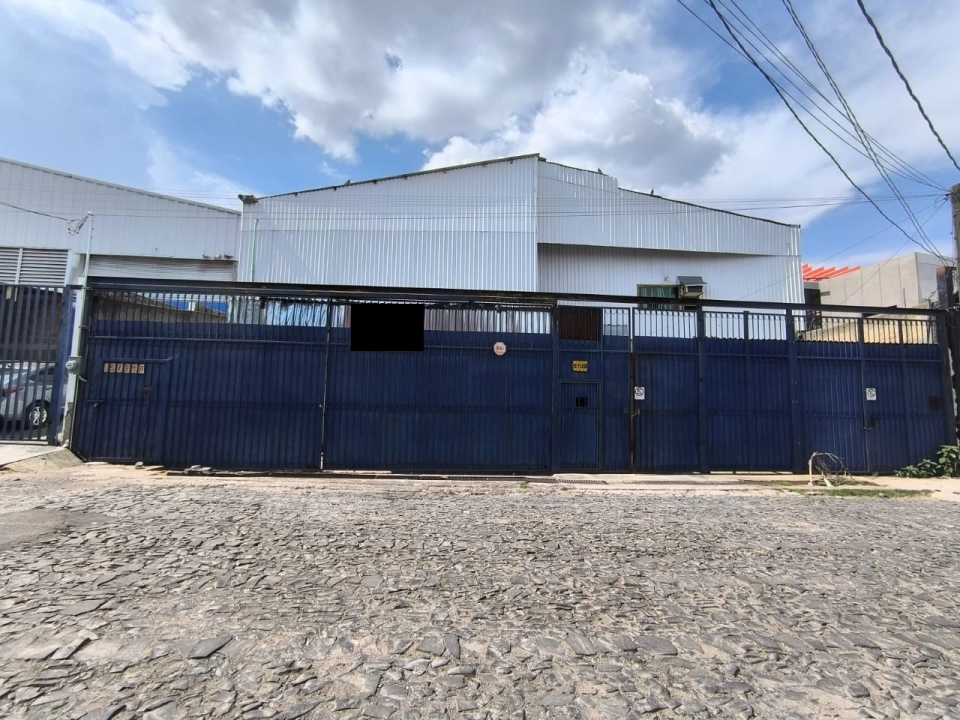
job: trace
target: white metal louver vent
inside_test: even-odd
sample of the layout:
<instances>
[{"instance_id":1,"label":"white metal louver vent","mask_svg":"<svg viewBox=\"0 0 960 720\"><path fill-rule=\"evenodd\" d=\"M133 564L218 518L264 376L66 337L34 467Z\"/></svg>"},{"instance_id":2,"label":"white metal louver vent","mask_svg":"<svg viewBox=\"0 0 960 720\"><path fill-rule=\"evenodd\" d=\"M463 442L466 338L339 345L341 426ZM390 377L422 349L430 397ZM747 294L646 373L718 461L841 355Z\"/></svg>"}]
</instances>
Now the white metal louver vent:
<instances>
[{"instance_id":1,"label":"white metal louver vent","mask_svg":"<svg viewBox=\"0 0 960 720\"><path fill-rule=\"evenodd\" d=\"M68 251L24 248L7 248L0 248L0 282L11 284L40 285L64 285L68 262Z\"/></svg>"},{"instance_id":2,"label":"white metal louver vent","mask_svg":"<svg viewBox=\"0 0 960 720\"><path fill-rule=\"evenodd\" d=\"M68 250L44 250L24 248L21 257L20 271L18 280L19 284L45 285L62 285L65 280L68 262Z\"/></svg>"},{"instance_id":3,"label":"white metal louver vent","mask_svg":"<svg viewBox=\"0 0 960 720\"><path fill-rule=\"evenodd\" d=\"M0 247L0 283L7 284L16 284L20 259L20 248L8 247Z\"/></svg>"}]
</instances>

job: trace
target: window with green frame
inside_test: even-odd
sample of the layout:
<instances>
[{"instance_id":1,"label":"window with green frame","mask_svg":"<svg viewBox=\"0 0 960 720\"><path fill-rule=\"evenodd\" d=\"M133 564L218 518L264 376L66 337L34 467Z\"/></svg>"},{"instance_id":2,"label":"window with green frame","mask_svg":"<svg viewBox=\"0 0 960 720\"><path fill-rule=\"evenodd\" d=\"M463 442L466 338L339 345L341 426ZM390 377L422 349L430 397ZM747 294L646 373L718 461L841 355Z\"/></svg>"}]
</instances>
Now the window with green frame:
<instances>
[{"instance_id":1,"label":"window with green frame","mask_svg":"<svg viewBox=\"0 0 960 720\"><path fill-rule=\"evenodd\" d=\"M673 285L637 285L638 297L642 298L661 299L678 299L680 291L679 286ZM638 306L642 309L659 310L679 309L678 305L674 303L663 303L651 302L649 303L642 303Z\"/></svg>"}]
</instances>

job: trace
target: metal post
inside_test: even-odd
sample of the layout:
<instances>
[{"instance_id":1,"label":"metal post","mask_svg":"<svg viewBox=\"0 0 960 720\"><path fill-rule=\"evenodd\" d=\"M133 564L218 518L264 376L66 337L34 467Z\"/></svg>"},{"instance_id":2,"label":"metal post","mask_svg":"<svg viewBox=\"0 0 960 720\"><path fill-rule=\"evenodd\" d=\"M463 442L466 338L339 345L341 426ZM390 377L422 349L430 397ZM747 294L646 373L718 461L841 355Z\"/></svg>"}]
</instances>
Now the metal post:
<instances>
[{"instance_id":1,"label":"metal post","mask_svg":"<svg viewBox=\"0 0 960 720\"><path fill-rule=\"evenodd\" d=\"M954 239L954 257L957 264L956 267L960 270L960 183L951 187L950 192L950 197L952 208L953 237Z\"/></svg>"},{"instance_id":2,"label":"metal post","mask_svg":"<svg viewBox=\"0 0 960 720\"><path fill-rule=\"evenodd\" d=\"M956 315L952 319L947 312L937 317L936 322L937 342L941 357L942 377L944 404L943 412L946 425L945 434L945 444L956 444L960 435L957 425L956 406L956 399L954 393L954 382L957 378L952 375L951 349L948 340L948 323L952 320L956 321Z\"/></svg>"},{"instance_id":3,"label":"metal post","mask_svg":"<svg viewBox=\"0 0 960 720\"><path fill-rule=\"evenodd\" d=\"M70 357L79 358L82 347L82 331L88 304L89 286L89 272L92 249L94 222L94 215L88 212L83 221L88 223L88 228L82 285L77 298L73 316L73 326L71 332ZM82 363L80 368L74 369L68 376L62 436L64 440L63 444L69 447L72 443L73 433L73 426L76 414L76 406Z\"/></svg>"},{"instance_id":4,"label":"metal post","mask_svg":"<svg viewBox=\"0 0 960 720\"><path fill-rule=\"evenodd\" d=\"M636 376L635 343L635 328L637 320L637 310L630 307L629 312L630 331L629 338L629 348L630 402L628 415L630 424L629 430L630 440L630 468L632 473L637 473L637 447L636 418L638 414L637 402L633 395L637 380Z\"/></svg>"},{"instance_id":5,"label":"metal post","mask_svg":"<svg viewBox=\"0 0 960 720\"><path fill-rule=\"evenodd\" d=\"M745 393L747 454L746 458L748 469L757 469L756 454L755 427L756 419L754 414L752 365L750 347L750 311L743 311L743 321L745 385L744 391Z\"/></svg>"},{"instance_id":6,"label":"metal post","mask_svg":"<svg viewBox=\"0 0 960 720\"><path fill-rule=\"evenodd\" d=\"M53 384L51 395L47 441L49 445L56 445L60 418L60 409L64 399L64 377L66 361L69 357L70 345L70 334L73 321L72 315L73 309L73 289L65 288L63 292L60 326L58 335Z\"/></svg>"},{"instance_id":7,"label":"metal post","mask_svg":"<svg viewBox=\"0 0 960 720\"><path fill-rule=\"evenodd\" d=\"M787 342L790 404L791 420L792 456L793 472L802 474L805 464L803 434L804 429L800 401L800 379L795 324L795 320L792 309L787 308L785 319Z\"/></svg>"},{"instance_id":8,"label":"metal post","mask_svg":"<svg viewBox=\"0 0 960 720\"><path fill-rule=\"evenodd\" d=\"M702 305L698 305L696 310L697 332L697 347L698 353L697 368L698 390L698 467L700 474L709 472L707 459L706 434L709 421L706 402L705 392L706 352L705 342L706 338L705 313Z\"/></svg>"},{"instance_id":9,"label":"metal post","mask_svg":"<svg viewBox=\"0 0 960 720\"><path fill-rule=\"evenodd\" d=\"M560 376L560 352L558 306L554 304L550 309L552 344L552 364L553 368L552 377L551 408L551 426L549 452L550 456L549 461L551 474L556 472L556 450L558 446L560 394L561 381Z\"/></svg>"},{"instance_id":10,"label":"metal post","mask_svg":"<svg viewBox=\"0 0 960 720\"><path fill-rule=\"evenodd\" d=\"M324 364L323 383L321 427L320 450L320 469L325 470L325 451L327 420L328 392L329 374L331 347L331 340L332 314L334 310L333 302L328 300L326 307L326 340Z\"/></svg>"},{"instance_id":11,"label":"metal post","mask_svg":"<svg viewBox=\"0 0 960 720\"><path fill-rule=\"evenodd\" d=\"M864 325L864 319L861 314L856 321L860 371L860 399L862 415L862 433L865 464L867 473L872 471L868 433L873 429L873 425L868 417L868 403L866 399L866 361Z\"/></svg>"}]
</instances>

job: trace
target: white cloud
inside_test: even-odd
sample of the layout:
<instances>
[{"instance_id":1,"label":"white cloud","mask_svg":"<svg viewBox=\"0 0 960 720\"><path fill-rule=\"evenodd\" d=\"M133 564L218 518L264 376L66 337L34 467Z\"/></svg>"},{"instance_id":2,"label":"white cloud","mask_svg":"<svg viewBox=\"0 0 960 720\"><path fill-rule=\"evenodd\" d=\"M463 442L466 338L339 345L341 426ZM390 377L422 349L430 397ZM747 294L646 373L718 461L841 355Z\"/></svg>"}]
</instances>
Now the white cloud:
<instances>
[{"instance_id":1,"label":"white cloud","mask_svg":"<svg viewBox=\"0 0 960 720\"><path fill-rule=\"evenodd\" d=\"M852 195L849 184L764 86L761 96L713 87L725 69L744 62L713 38L699 48L677 38L666 22L694 22L669 1L489 0L484 3L441 3L436 0L204 0L113 0L108 6L89 0L0 0L21 14L47 18L64 36L98 43L149 88L177 90L197 72L214 73L235 93L254 97L289 117L295 136L317 143L334 162L356 160L358 137L384 138L397 134L440 148L425 160L428 167L528 152L614 175L626 186L700 201ZM853 3L843 0L818 0L798 8L866 128L910 162L930 168L945 168L944 159ZM871 5L898 58L950 144L960 148L960 96L950 92L960 60L960 5L934 0L875 0ZM780 46L799 59L806 53L781 7L747 0L745 6ZM876 189L877 174L873 166L813 124L855 179ZM826 210L808 207L765 211L767 217L809 224ZM190 183L218 182L185 174ZM813 78L812 60L800 62Z\"/></svg>"},{"instance_id":2,"label":"white cloud","mask_svg":"<svg viewBox=\"0 0 960 720\"><path fill-rule=\"evenodd\" d=\"M150 163L148 170L152 189L157 192L208 204L239 210L241 205L237 194L250 193L250 190L214 173L198 170L191 161L188 152L181 148L177 148L161 138L155 137L151 142L149 151Z\"/></svg>"}]
</instances>

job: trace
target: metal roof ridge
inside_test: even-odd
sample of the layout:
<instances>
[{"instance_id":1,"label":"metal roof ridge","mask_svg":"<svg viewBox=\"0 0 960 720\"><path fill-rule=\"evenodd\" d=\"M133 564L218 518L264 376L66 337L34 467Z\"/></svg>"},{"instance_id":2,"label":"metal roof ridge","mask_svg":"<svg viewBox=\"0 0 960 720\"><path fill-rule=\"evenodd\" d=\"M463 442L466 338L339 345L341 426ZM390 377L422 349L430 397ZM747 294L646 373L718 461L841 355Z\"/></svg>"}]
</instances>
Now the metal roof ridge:
<instances>
[{"instance_id":1,"label":"metal roof ridge","mask_svg":"<svg viewBox=\"0 0 960 720\"><path fill-rule=\"evenodd\" d=\"M453 171L472 167L476 167L531 158L540 158L540 153L530 153L520 155L503 157L463 164L410 172L389 176L375 178L354 182L343 183L316 188L312 188L270 195L258 196L257 200L277 198L351 187L359 185L374 184L381 182L403 179L436 173Z\"/></svg>"}]
</instances>

